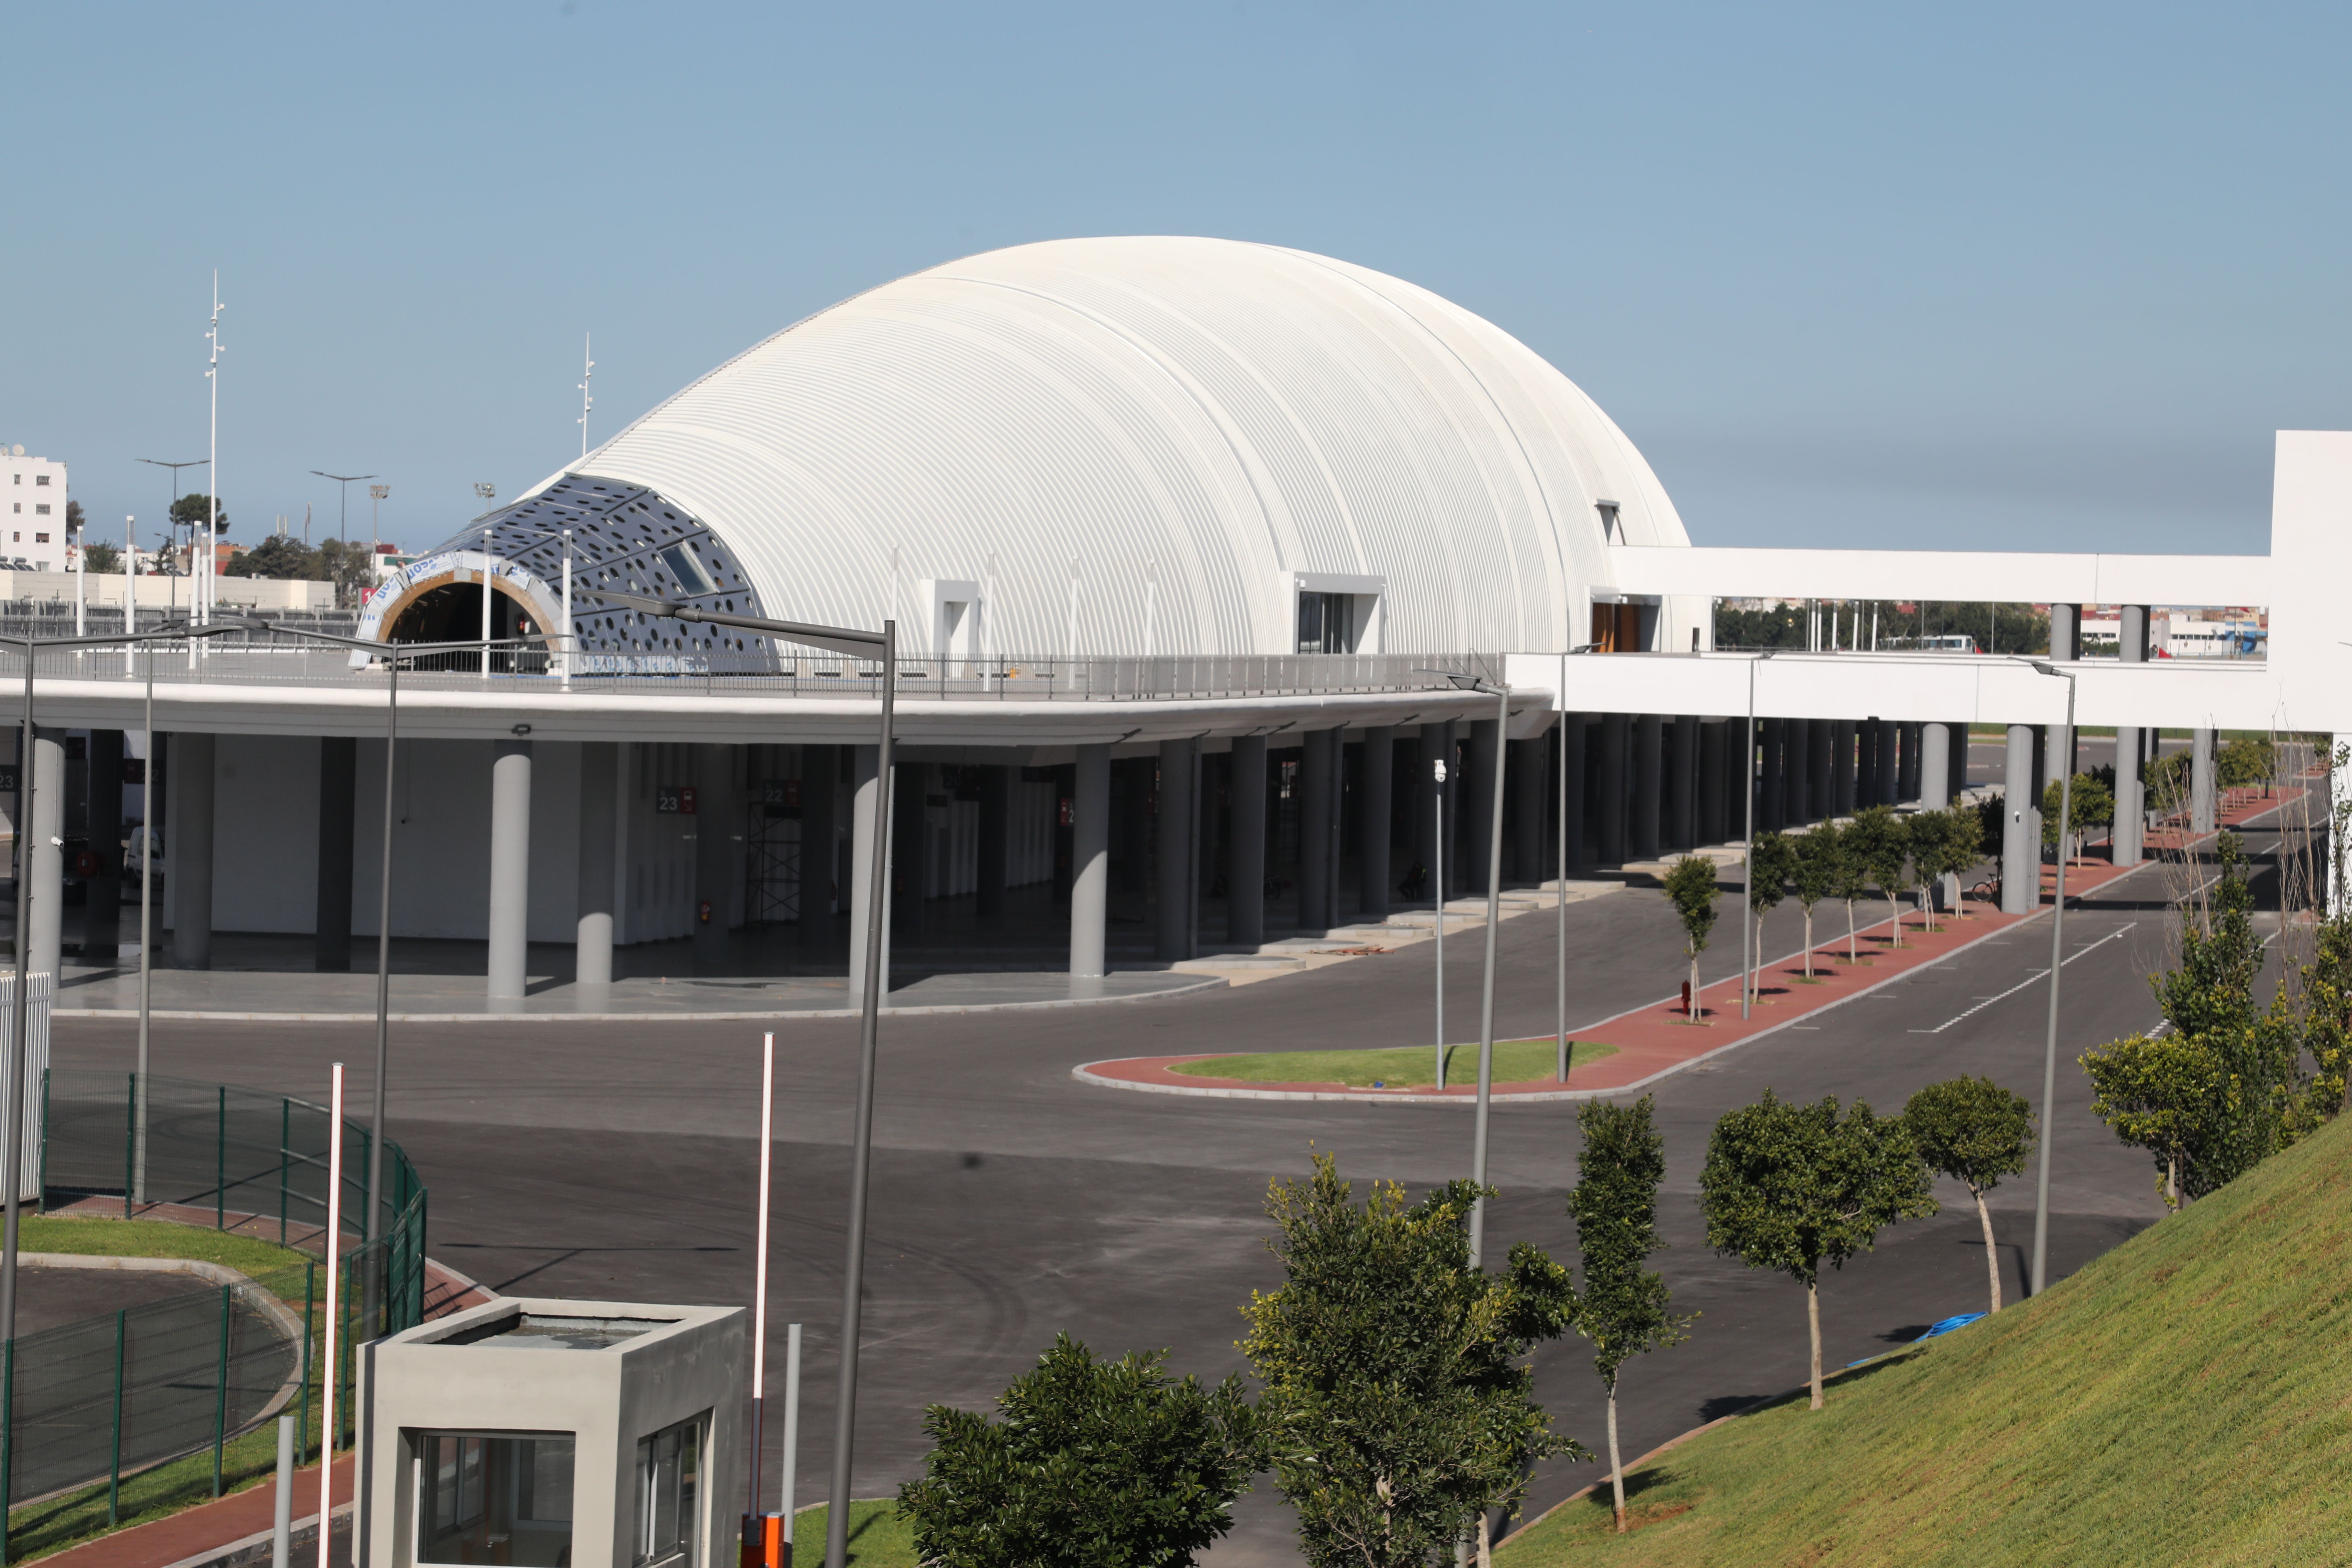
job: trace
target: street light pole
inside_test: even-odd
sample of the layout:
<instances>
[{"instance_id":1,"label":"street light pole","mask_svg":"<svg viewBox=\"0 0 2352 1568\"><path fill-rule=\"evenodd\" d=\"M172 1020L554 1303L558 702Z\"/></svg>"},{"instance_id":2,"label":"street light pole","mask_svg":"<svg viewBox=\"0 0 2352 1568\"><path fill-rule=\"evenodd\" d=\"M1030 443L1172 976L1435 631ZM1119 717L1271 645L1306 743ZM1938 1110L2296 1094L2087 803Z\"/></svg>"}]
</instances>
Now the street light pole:
<instances>
[{"instance_id":1,"label":"street light pole","mask_svg":"<svg viewBox=\"0 0 2352 1568\"><path fill-rule=\"evenodd\" d=\"M362 602L372 595L375 585L381 545L380 535L380 502L388 497L391 489L388 484L375 483L370 485L371 507L371 549L365 583L362 589Z\"/></svg>"},{"instance_id":2,"label":"street light pole","mask_svg":"<svg viewBox=\"0 0 2352 1568\"><path fill-rule=\"evenodd\" d=\"M1748 706L1742 773L1746 799L1742 894L1742 974L1741 1019L1750 1018L1754 973L1752 965L1754 942L1751 931L1757 763L1756 667L1777 653L1777 649L1758 653L1749 659Z\"/></svg>"},{"instance_id":3,"label":"street light pole","mask_svg":"<svg viewBox=\"0 0 2352 1568\"><path fill-rule=\"evenodd\" d=\"M332 474L323 470L310 470L313 475L331 479L339 483L339 511L338 538L339 552L347 546L347 502L349 483L377 478L373 475L346 476ZM336 597L340 605L340 590Z\"/></svg>"},{"instance_id":4,"label":"street light pole","mask_svg":"<svg viewBox=\"0 0 2352 1568\"><path fill-rule=\"evenodd\" d=\"M1446 1086L1446 1053L1444 993L1444 927L1446 899L1444 871L1446 761L1442 756L1433 761L1433 795L1436 830L1433 841L1433 868L1435 899L1434 925L1435 1087L1441 1093Z\"/></svg>"},{"instance_id":5,"label":"street light pole","mask_svg":"<svg viewBox=\"0 0 2352 1568\"><path fill-rule=\"evenodd\" d=\"M1474 1131L1473 1183L1482 1190L1471 1215L1469 1260L1472 1268L1481 1268L1492 1072L1495 1004L1499 936L1500 877L1502 856L1509 686L1482 682L1469 683L1470 689L1495 695L1497 704L1490 825L1486 940L1482 983L1481 1031Z\"/></svg>"},{"instance_id":6,"label":"street light pole","mask_svg":"<svg viewBox=\"0 0 2352 1568\"><path fill-rule=\"evenodd\" d=\"M763 619L592 587L589 595L686 622L735 627L859 657L880 656L881 681L876 811L868 871L869 893L861 1011L859 1082L853 1122L853 1157L844 1288L843 1325L824 1568L846 1568L862 1302L862 1283L869 1183L883 938L882 913L887 888L887 805L893 764L897 624L887 619L880 633Z\"/></svg>"},{"instance_id":7,"label":"street light pole","mask_svg":"<svg viewBox=\"0 0 2352 1568\"><path fill-rule=\"evenodd\" d=\"M2052 1139L2063 961L2063 921L2065 905L2066 846L2071 816L2071 771L2062 771L2061 805L2052 932L2052 955L2039 1143L2034 1229L2030 1292L2037 1296L2045 1289ZM2066 721L2056 755L2070 756L2074 725L2076 677L2043 660L2032 660L2032 667L2042 675L2066 679L2068 689Z\"/></svg>"},{"instance_id":8,"label":"street light pole","mask_svg":"<svg viewBox=\"0 0 2352 1568\"><path fill-rule=\"evenodd\" d=\"M209 466L211 458L173 462L142 458L139 461L154 466L163 467L170 470L170 489L164 518L164 548L168 552L177 524L173 516L173 509L179 498L177 472L184 468L197 466ZM194 566L194 526L192 521L189 571L193 577Z\"/></svg>"}]
</instances>

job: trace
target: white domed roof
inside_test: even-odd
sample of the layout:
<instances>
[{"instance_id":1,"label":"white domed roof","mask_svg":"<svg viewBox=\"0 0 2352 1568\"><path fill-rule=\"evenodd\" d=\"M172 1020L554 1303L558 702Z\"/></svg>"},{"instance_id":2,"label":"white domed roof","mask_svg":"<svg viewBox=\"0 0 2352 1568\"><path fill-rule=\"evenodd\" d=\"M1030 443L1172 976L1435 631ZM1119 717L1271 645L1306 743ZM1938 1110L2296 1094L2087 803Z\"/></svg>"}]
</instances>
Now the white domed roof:
<instances>
[{"instance_id":1,"label":"white domed roof","mask_svg":"<svg viewBox=\"0 0 2352 1568\"><path fill-rule=\"evenodd\" d=\"M986 647L996 653L1262 654L1295 651L1299 588L1380 595L1377 643L1389 651L1550 651L1583 639L1584 585L1605 578L1602 502L1617 503L1622 543L1685 545L1682 522L1645 460L1594 402L1539 356L1491 323L1422 289L1370 269L1297 250L1202 237L1053 240L970 257L877 288L789 327L689 385L511 509L604 493L707 528L726 567L710 589L772 616L845 626L899 617L915 649L929 645L935 581L988 584ZM1078 646L1069 647L1074 562Z\"/></svg>"}]
</instances>

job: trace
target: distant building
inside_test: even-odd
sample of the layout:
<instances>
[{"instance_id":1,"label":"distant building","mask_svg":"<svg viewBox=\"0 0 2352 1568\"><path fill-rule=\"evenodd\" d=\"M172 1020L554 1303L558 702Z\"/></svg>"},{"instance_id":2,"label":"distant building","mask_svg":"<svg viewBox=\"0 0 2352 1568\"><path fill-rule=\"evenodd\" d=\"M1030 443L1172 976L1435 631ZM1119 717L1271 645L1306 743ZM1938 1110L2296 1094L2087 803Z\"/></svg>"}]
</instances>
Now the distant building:
<instances>
[{"instance_id":1,"label":"distant building","mask_svg":"<svg viewBox=\"0 0 2352 1568\"><path fill-rule=\"evenodd\" d=\"M65 531L68 496L67 464L26 453L25 447L19 444L0 448L0 491L4 491L9 506L5 521L8 532L5 550L0 548L0 564L22 570L51 571L62 568L66 562Z\"/></svg>"}]
</instances>

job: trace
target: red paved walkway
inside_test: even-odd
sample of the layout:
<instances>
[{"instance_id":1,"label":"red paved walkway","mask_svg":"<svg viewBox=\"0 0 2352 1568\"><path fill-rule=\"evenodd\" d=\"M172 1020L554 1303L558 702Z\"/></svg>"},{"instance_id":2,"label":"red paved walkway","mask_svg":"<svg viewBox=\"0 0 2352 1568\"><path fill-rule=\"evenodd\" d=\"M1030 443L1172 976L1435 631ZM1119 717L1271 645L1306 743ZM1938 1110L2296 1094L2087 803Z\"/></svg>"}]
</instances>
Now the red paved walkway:
<instances>
[{"instance_id":1,"label":"red paved walkway","mask_svg":"<svg viewBox=\"0 0 2352 1568\"><path fill-rule=\"evenodd\" d=\"M1907 907L1900 921L1900 946L1884 899L1874 898L1854 905L1856 923L1882 917L1857 931L1850 959L1842 904L1817 905L1811 975L1801 952L1769 962L1758 972L1759 998L1747 1020L1739 1016L1739 978L1732 977L1703 988L1697 1020L1686 1017L1679 994L1572 1031L1574 1040L1614 1046L1615 1056L1574 1068L1567 1085L1549 1079L1491 1086L1495 1099L1549 1100L1631 1089L1729 1047L1749 1041L1879 987L2032 917L2001 914L1992 903L1968 897L1958 914L1937 915L1934 931L1924 930L1916 907ZM1232 1052L1095 1061L1075 1070L1081 1079L1108 1087L1230 1098L1315 1098L1412 1103L1475 1101L1475 1081L1441 1090L1429 1087L1376 1089L1333 1083L1248 1081L1174 1072L1175 1066ZM2107 845L2094 845L2085 856L2067 861L2067 890L2071 900L2157 862L2119 869L2112 864ZM2302 791L2245 790L2229 791L2219 804L2217 818L2224 828L2265 814ZM2148 849L2179 851L2185 837L2177 827L2150 835ZM2055 865L2042 868L2041 908L2053 900Z\"/></svg>"},{"instance_id":2,"label":"red paved walkway","mask_svg":"<svg viewBox=\"0 0 2352 1568\"><path fill-rule=\"evenodd\" d=\"M148 1523L118 1531L39 1560L46 1568L164 1568L270 1529L275 1521L275 1481L265 1481L247 1489ZM296 1472L293 1510L296 1528L317 1520L319 1468L314 1465ZM335 1460L332 1498L338 1509L351 1500L352 1459L348 1453Z\"/></svg>"}]
</instances>

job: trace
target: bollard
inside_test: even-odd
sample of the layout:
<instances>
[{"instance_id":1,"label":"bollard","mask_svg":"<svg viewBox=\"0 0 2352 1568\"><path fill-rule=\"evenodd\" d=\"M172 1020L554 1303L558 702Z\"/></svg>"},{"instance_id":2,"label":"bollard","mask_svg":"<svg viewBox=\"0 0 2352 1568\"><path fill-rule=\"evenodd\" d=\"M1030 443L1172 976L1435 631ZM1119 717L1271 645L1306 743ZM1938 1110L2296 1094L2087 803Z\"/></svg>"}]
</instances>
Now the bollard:
<instances>
[{"instance_id":1,"label":"bollard","mask_svg":"<svg viewBox=\"0 0 2352 1568\"><path fill-rule=\"evenodd\" d=\"M271 1552L271 1568L290 1568L290 1545L296 1443L295 1417L282 1414L277 1420L277 1485Z\"/></svg>"}]
</instances>

